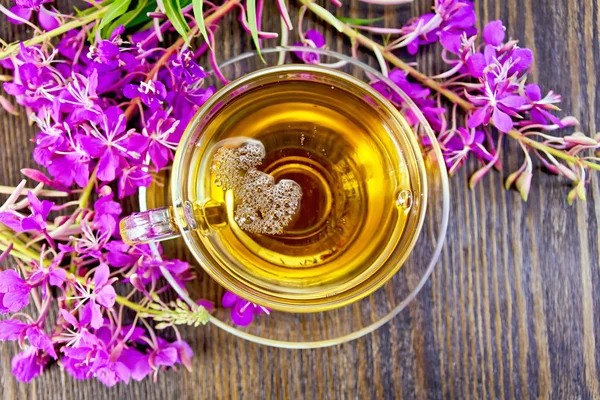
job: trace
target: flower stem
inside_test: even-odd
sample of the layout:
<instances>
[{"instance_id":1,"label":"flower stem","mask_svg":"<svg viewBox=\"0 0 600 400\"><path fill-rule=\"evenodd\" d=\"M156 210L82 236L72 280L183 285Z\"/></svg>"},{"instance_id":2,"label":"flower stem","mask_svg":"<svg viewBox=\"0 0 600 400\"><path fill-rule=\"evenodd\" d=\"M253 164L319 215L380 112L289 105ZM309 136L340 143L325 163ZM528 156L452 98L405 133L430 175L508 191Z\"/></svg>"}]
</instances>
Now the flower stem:
<instances>
[{"instance_id":1,"label":"flower stem","mask_svg":"<svg viewBox=\"0 0 600 400\"><path fill-rule=\"evenodd\" d=\"M89 200L89 198L96 182L96 177L98 169L98 165L96 165L89 179L89 181L85 188L83 190L80 197L79 204L79 208L81 209L85 209Z\"/></svg>"},{"instance_id":2,"label":"flower stem","mask_svg":"<svg viewBox=\"0 0 600 400\"><path fill-rule=\"evenodd\" d=\"M28 259L20 258L26 261L34 261L38 260L40 255L31 249L24 245L21 241L17 240L14 236L12 237L7 235L3 232L0 232L0 239L6 243L12 243L13 247L17 252L22 254L22 255L27 257Z\"/></svg>"},{"instance_id":3,"label":"flower stem","mask_svg":"<svg viewBox=\"0 0 600 400\"><path fill-rule=\"evenodd\" d=\"M163 313L159 311L147 308L146 308L135 303L125 298L117 295L115 301L119 304L120 304L140 313L142 313L154 315L160 315Z\"/></svg>"},{"instance_id":4,"label":"flower stem","mask_svg":"<svg viewBox=\"0 0 600 400\"><path fill-rule=\"evenodd\" d=\"M98 9L94 12L79 19L69 22L41 35L37 35L30 39L21 43L26 47L32 46L36 44L43 43L44 41L85 25L89 23L101 19L108 7L103 7ZM5 59L15 52L19 52L19 42L10 45L5 48L4 51L0 52L0 60Z\"/></svg>"},{"instance_id":5,"label":"flower stem","mask_svg":"<svg viewBox=\"0 0 600 400\"><path fill-rule=\"evenodd\" d=\"M124 297L116 295L115 299L116 303L120 304L140 313L155 315L160 315L163 313L160 311L146 308L129 300ZM77 281L84 285L88 284L87 283L87 279L82 276L74 276ZM90 283L92 285L94 284Z\"/></svg>"},{"instance_id":6,"label":"flower stem","mask_svg":"<svg viewBox=\"0 0 600 400\"><path fill-rule=\"evenodd\" d=\"M157 61L147 75L145 82L147 83L155 77L160 69L168 62L172 55L176 52L186 43L186 38L180 37L174 44L169 47ZM211 14L205 18L205 25L208 26L221 18L225 15L242 0L229 0L219 7ZM124 113L128 120L133 114L139 102L139 98L133 98ZM191 38L198 34L199 30L199 26L194 26L190 31L187 38Z\"/></svg>"},{"instance_id":7,"label":"flower stem","mask_svg":"<svg viewBox=\"0 0 600 400\"><path fill-rule=\"evenodd\" d=\"M473 110L475 106L452 91L445 88L437 81L427 76L398 58L383 46L363 35L343 22L336 20L335 27L341 32L350 38L373 51L379 51L386 60L406 73L411 76L425 86L439 93L455 104L459 105L464 111L468 112ZM579 163L596 170L600 170L600 165L596 163L573 156L564 151L559 150L527 137L523 135L518 131L514 129L506 133L512 138L526 145L549 154L551 154L568 162ZM313 2L313 0L298 0L327 23L333 25L331 19L331 14L327 10Z\"/></svg>"}]
</instances>

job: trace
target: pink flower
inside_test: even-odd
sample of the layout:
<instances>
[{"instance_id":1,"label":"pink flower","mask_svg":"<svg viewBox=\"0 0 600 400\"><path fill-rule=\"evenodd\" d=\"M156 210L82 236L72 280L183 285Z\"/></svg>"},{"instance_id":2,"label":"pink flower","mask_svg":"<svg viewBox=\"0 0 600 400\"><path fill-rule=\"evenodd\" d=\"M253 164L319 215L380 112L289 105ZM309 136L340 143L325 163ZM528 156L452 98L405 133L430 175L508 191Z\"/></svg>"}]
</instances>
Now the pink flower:
<instances>
[{"instance_id":1,"label":"pink flower","mask_svg":"<svg viewBox=\"0 0 600 400\"><path fill-rule=\"evenodd\" d=\"M80 309L80 321L82 325L90 324L91 327L97 329L101 327L103 323L102 311L100 307L110 308L114 305L116 297L116 293L114 289L111 285L116 278L109 279L109 269L106 264L102 263L97 267L93 277L93 289L89 283L87 286L77 285L81 295L78 297L87 303Z\"/></svg>"},{"instance_id":2,"label":"pink flower","mask_svg":"<svg viewBox=\"0 0 600 400\"><path fill-rule=\"evenodd\" d=\"M32 287L22 279L16 271L12 270L7 270L0 273L0 314L4 314L10 312L16 312L20 310L24 307L29 304L29 295Z\"/></svg>"},{"instance_id":3,"label":"pink flower","mask_svg":"<svg viewBox=\"0 0 600 400\"><path fill-rule=\"evenodd\" d=\"M526 103L526 99L518 95L514 94L509 90L510 82L508 81L495 82L494 78L486 77L484 82L485 88L483 93L479 95L471 95L467 94L467 98L476 106L478 107L468 119L468 128L475 128L482 125L489 125L490 118L498 130L505 133L513 129L514 123L511 117L520 117L518 113L523 105Z\"/></svg>"},{"instance_id":4,"label":"pink flower","mask_svg":"<svg viewBox=\"0 0 600 400\"><path fill-rule=\"evenodd\" d=\"M46 220L54 204L53 202L45 200L41 201L36 197L34 193L30 191L26 194L30 204L29 207L32 213L27 217L23 217L15 212L0 212L0 222L7 226L16 232L23 232L30 231L45 232L47 225Z\"/></svg>"},{"instance_id":5,"label":"pink flower","mask_svg":"<svg viewBox=\"0 0 600 400\"><path fill-rule=\"evenodd\" d=\"M222 299L222 306L226 308L231 308L230 313L233 322L237 325L242 326L246 326L250 324L256 316L264 313L268 315L270 311L268 308L255 304L238 296L232 292L226 291Z\"/></svg>"},{"instance_id":6,"label":"pink flower","mask_svg":"<svg viewBox=\"0 0 600 400\"><path fill-rule=\"evenodd\" d=\"M37 323L27 324L15 319L8 319L10 320L0 321L0 341L13 340L17 340L21 343L24 338L27 338L30 344L35 348L43 351L50 355L52 358L57 359L57 355L50 337L41 329Z\"/></svg>"},{"instance_id":7,"label":"pink flower","mask_svg":"<svg viewBox=\"0 0 600 400\"><path fill-rule=\"evenodd\" d=\"M495 20L497 21L492 21L487 24L484 29L482 35L484 42L488 45L495 46L499 46L503 43L505 36L505 28L501 20Z\"/></svg>"},{"instance_id":8,"label":"pink flower","mask_svg":"<svg viewBox=\"0 0 600 400\"><path fill-rule=\"evenodd\" d=\"M12 368L12 372L18 381L27 383L42 373L48 359L34 347L28 347L26 350L14 356L11 362Z\"/></svg>"},{"instance_id":9,"label":"pink flower","mask_svg":"<svg viewBox=\"0 0 600 400\"><path fill-rule=\"evenodd\" d=\"M308 30L305 34L305 38L304 42L298 42L293 45L296 46L304 46L310 48L315 48L319 49L325 47L325 40L322 34L315 30ZM317 52L303 51L296 51L295 55L304 62L308 64L316 64L320 63L320 56Z\"/></svg>"}]
</instances>

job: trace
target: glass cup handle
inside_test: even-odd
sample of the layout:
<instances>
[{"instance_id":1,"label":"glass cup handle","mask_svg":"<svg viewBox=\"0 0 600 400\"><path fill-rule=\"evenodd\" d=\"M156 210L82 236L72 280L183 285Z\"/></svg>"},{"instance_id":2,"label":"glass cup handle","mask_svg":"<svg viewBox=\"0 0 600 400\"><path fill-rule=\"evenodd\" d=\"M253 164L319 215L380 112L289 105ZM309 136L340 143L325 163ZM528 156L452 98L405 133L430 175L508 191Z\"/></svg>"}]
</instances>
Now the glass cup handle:
<instances>
[{"instance_id":1,"label":"glass cup handle","mask_svg":"<svg viewBox=\"0 0 600 400\"><path fill-rule=\"evenodd\" d=\"M123 240L127 245L132 245L165 240L181 236L180 231L175 221L173 207L168 207L160 208L132 214L122 219L120 223L120 232Z\"/></svg>"}]
</instances>

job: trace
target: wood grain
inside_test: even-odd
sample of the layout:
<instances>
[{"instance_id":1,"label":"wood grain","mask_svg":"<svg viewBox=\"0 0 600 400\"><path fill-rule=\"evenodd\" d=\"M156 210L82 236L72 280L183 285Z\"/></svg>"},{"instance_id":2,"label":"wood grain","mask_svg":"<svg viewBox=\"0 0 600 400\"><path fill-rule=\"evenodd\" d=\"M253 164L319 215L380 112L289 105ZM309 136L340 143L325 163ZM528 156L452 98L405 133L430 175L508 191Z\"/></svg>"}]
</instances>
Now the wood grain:
<instances>
[{"instance_id":1,"label":"wood grain","mask_svg":"<svg viewBox=\"0 0 600 400\"><path fill-rule=\"evenodd\" d=\"M566 206L567 183L541 172L535 177L529 202L524 204L516 193L502 190L503 176L522 162L520 153L513 144L505 144L504 172L492 174L470 192L465 184L476 164L470 163L451 180L452 209L447 241L440 263L419 296L397 318L374 333L356 341L331 348L302 351L274 349L246 342L211 326L182 331L195 350L193 373L169 371L160 375L157 384L148 381L107 389L97 382L77 382L56 366L29 385L19 384L10 374L10 359L17 349L13 344L0 343L0 391L3 399L162 399L166 398L255 399L437 398L600 399L600 250L600 189L597 175L592 177L587 202ZM564 96L563 109L581 119L583 131L589 134L600 128L598 72L600 65L600 0L475 0L475 5L481 20L501 19L507 23L508 34L533 50L537 61L532 76L543 88L556 90ZM2 112L0 116L0 181L4 184L17 184L21 167L33 166L30 157L35 130L27 126L24 116L14 117ZM393 7L370 6L353 0L335 13L350 16L384 16L387 26L396 25L430 8L431 0L416 0L411 6ZM223 59L252 48L248 37L240 41L241 30L231 15L220 30ZM347 52L350 44L307 14L306 26L324 30L333 49ZM420 68L428 72L441 71L442 63L433 53L423 52L417 59ZM0 19L0 37L11 41L29 34ZM264 30L279 30L279 19L271 16L262 21ZM273 6L267 6L267 15L273 15ZM68 0L61 0L58 5L66 8Z\"/></svg>"}]
</instances>

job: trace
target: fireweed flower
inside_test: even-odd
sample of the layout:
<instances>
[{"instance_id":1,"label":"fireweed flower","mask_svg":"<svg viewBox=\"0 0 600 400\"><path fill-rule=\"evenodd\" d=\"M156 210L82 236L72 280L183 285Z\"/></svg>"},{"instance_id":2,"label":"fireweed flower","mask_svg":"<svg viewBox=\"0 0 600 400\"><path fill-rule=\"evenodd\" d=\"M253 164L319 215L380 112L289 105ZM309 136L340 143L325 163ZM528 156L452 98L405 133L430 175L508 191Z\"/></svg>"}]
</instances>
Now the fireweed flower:
<instances>
[{"instance_id":1,"label":"fireweed flower","mask_svg":"<svg viewBox=\"0 0 600 400\"><path fill-rule=\"evenodd\" d=\"M37 198L33 192L29 191L27 194L27 198L29 202L29 206L31 213L29 216L25 217L13 211L0 212L0 222L17 232L35 231L36 232L45 233L47 225L46 220L54 204L53 202L45 200L41 201Z\"/></svg>"},{"instance_id":2,"label":"fireweed flower","mask_svg":"<svg viewBox=\"0 0 600 400\"><path fill-rule=\"evenodd\" d=\"M39 325L35 322L28 324L15 319L9 319L4 321L0 321L0 341L13 340L19 340L21 343L26 337L31 346L46 353L56 360L58 358L52 342L50 338Z\"/></svg>"},{"instance_id":3,"label":"fireweed flower","mask_svg":"<svg viewBox=\"0 0 600 400\"><path fill-rule=\"evenodd\" d=\"M309 30L305 33L304 41L295 43L294 46L301 46L320 49L325 47L325 40L322 34L315 30ZM314 52L302 51L298 51L294 54L304 62L308 64L316 64L320 63L320 55Z\"/></svg>"},{"instance_id":4,"label":"fireweed flower","mask_svg":"<svg viewBox=\"0 0 600 400\"><path fill-rule=\"evenodd\" d=\"M115 304L116 294L112 284L117 278L109 278L109 269L106 264L102 263L97 267L93 277L93 287L89 281L86 285L76 282L75 286L80 295L72 298L79 300L80 314L80 320L81 324L85 325L89 324L93 328L97 329L101 327L103 322L101 306L105 308L110 308Z\"/></svg>"},{"instance_id":5,"label":"fireweed flower","mask_svg":"<svg viewBox=\"0 0 600 400\"><path fill-rule=\"evenodd\" d=\"M15 74L13 82L6 82L2 85L6 92L16 97L18 103L31 108L47 107L51 106L54 99L61 89L60 85L60 81L55 74L53 74L50 68L33 62L25 62L16 69L17 73Z\"/></svg>"},{"instance_id":6,"label":"fireweed flower","mask_svg":"<svg viewBox=\"0 0 600 400\"><path fill-rule=\"evenodd\" d=\"M14 356L11 362L12 369L12 373L18 381L28 383L34 378L41 375L49 358L45 354L32 346L29 346L23 351Z\"/></svg>"},{"instance_id":7,"label":"fireweed flower","mask_svg":"<svg viewBox=\"0 0 600 400\"><path fill-rule=\"evenodd\" d=\"M140 158L139 148L145 144L139 142L139 135L134 135L132 130L125 133L126 126L124 113L117 107L111 107L103 111L100 124L99 126L93 123L88 131L88 135L79 137L80 142L84 150L93 157L99 158L97 176L101 181L110 181L114 180L118 173L123 158L128 155L132 158Z\"/></svg>"},{"instance_id":8,"label":"fireweed flower","mask_svg":"<svg viewBox=\"0 0 600 400\"><path fill-rule=\"evenodd\" d=\"M31 9L35 11L39 11L42 4L49 3L53 1L51 0L14 0L17 6L21 7L22 8Z\"/></svg>"},{"instance_id":9,"label":"fireweed flower","mask_svg":"<svg viewBox=\"0 0 600 400\"><path fill-rule=\"evenodd\" d=\"M243 326L249 325L253 320L255 316L262 314L270 314L270 309L253 303L242 298L231 292L226 291L222 299L222 306L226 308L231 308L230 313L232 320L236 325Z\"/></svg>"},{"instance_id":10,"label":"fireweed flower","mask_svg":"<svg viewBox=\"0 0 600 400\"><path fill-rule=\"evenodd\" d=\"M187 50L180 53L176 59L171 62L173 75L178 78L183 78L188 86L196 83L207 76L203 69L193 60L194 55L191 51Z\"/></svg>"},{"instance_id":11,"label":"fireweed flower","mask_svg":"<svg viewBox=\"0 0 600 400\"><path fill-rule=\"evenodd\" d=\"M13 270L8 270L0 272L0 314L5 314L9 312L17 312L29 304L29 295L32 288L25 280L21 278L17 272Z\"/></svg>"},{"instance_id":12,"label":"fireweed flower","mask_svg":"<svg viewBox=\"0 0 600 400\"><path fill-rule=\"evenodd\" d=\"M388 78L393 82L409 96L417 106L434 129L440 130L442 122L439 116L444 113L445 109L437 106L436 102L428 97L430 94L430 90L416 83L409 82L405 73L398 69L390 71ZM419 119L414 112L398 94L393 90L383 81L376 81L371 84L371 86L394 104L398 108L404 112L409 124L413 126L419 123Z\"/></svg>"},{"instance_id":13,"label":"fireweed flower","mask_svg":"<svg viewBox=\"0 0 600 400\"><path fill-rule=\"evenodd\" d=\"M63 124L65 130L64 142L57 150L56 148L46 166L50 174L61 184L66 187L70 187L74 183L81 187L85 187L88 183L90 170L89 166L91 158L87 151L83 147L81 140L84 136L80 134L73 135L67 123Z\"/></svg>"},{"instance_id":14,"label":"fireweed flower","mask_svg":"<svg viewBox=\"0 0 600 400\"><path fill-rule=\"evenodd\" d=\"M148 152L150 159L154 164L157 171L165 167L173 157L173 150L175 150L182 134L181 130L178 130L179 122L173 118L169 117L168 113L162 110L156 110L148 120L146 125L142 131L143 141L140 139L140 148Z\"/></svg>"},{"instance_id":15,"label":"fireweed flower","mask_svg":"<svg viewBox=\"0 0 600 400\"><path fill-rule=\"evenodd\" d=\"M132 165L126 164L126 166L122 168L119 179L118 186L118 195L119 199L135 194L139 187L148 187L152 181L152 177L148 171L148 166L140 164L136 165Z\"/></svg>"},{"instance_id":16,"label":"fireweed flower","mask_svg":"<svg viewBox=\"0 0 600 400\"><path fill-rule=\"evenodd\" d=\"M127 98L132 99L140 96L141 101L152 110L157 109L161 107L167 95L167 91L165 86L162 82L155 80L151 80L147 82L142 82L138 85L132 84L125 85L123 89L123 95Z\"/></svg>"},{"instance_id":17,"label":"fireweed flower","mask_svg":"<svg viewBox=\"0 0 600 400\"><path fill-rule=\"evenodd\" d=\"M498 82L493 78L486 76L484 82L484 92L479 95L473 95L467 94L467 98L478 108L468 119L468 128L475 128L481 125L488 125L491 118L498 130L505 133L513 129L514 123L511 117L519 117L520 108L526 104L526 99L517 94L513 94L509 89L509 85L508 81L502 81Z\"/></svg>"}]
</instances>

